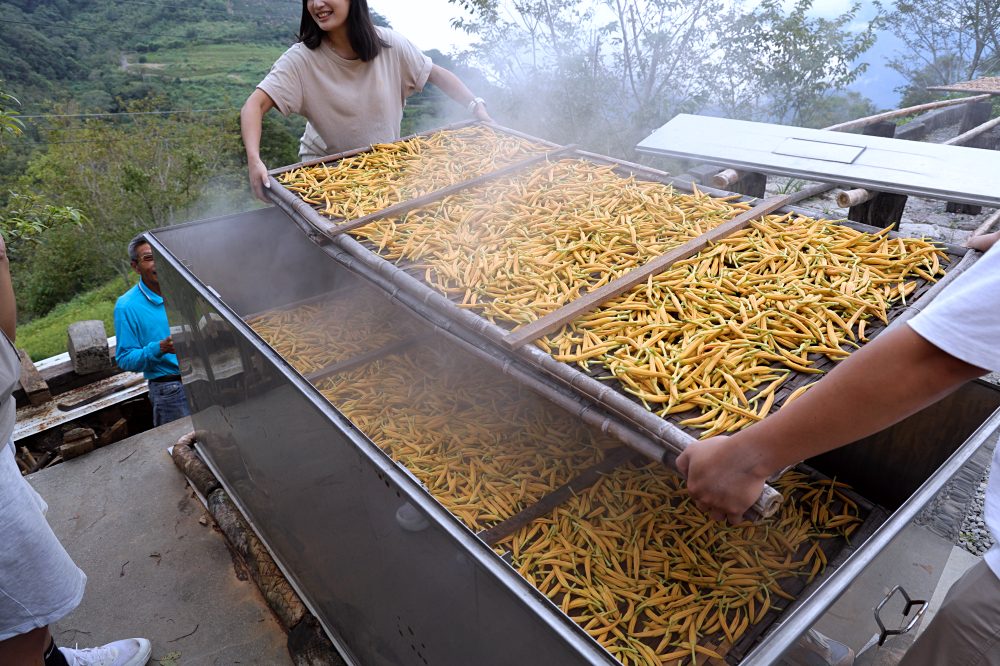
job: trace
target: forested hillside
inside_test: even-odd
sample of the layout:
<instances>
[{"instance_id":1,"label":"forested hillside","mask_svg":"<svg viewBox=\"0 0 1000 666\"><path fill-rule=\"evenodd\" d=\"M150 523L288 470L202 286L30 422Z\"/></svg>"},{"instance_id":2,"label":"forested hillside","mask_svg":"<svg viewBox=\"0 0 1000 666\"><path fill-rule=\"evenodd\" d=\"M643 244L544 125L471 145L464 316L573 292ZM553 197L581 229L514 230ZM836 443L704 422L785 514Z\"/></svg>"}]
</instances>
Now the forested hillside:
<instances>
[{"instance_id":1,"label":"forested hillside","mask_svg":"<svg viewBox=\"0 0 1000 666\"><path fill-rule=\"evenodd\" d=\"M0 228L10 247L21 318L28 321L80 293L128 272L125 244L136 232L195 218L243 210L257 205L246 186L245 160L240 139L238 109L275 60L295 40L302 4L296 0L176 0L164 3L147 0L1 0L0 9L0 115L15 119L8 132L0 132ZM261 154L270 167L296 162L298 137L305 122L272 112L266 118ZM447 121L455 106L443 103L438 92L429 91L410 99L403 130L424 129ZM377 24L388 25L383 16L372 14Z\"/></svg>"},{"instance_id":2,"label":"forested hillside","mask_svg":"<svg viewBox=\"0 0 1000 666\"><path fill-rule=\"evenodd\" d=\"M5 38L0 42L0 70L10 90L23 101L25 114L48 108L53 101L74 102L83 108L111 110L168 85L173 102L192 105L219 102L219 84L223 84L223 95L237 99L246 95L240 76L265 69L292 40L298 21L300 3L287 0L190 0L167 3L138 0L111 2L104 0L6 0L0 3L0 20ZM238 63L238 71L227 70L222 77L216 76L224 67Z\"/></svg>"}]
</instances>

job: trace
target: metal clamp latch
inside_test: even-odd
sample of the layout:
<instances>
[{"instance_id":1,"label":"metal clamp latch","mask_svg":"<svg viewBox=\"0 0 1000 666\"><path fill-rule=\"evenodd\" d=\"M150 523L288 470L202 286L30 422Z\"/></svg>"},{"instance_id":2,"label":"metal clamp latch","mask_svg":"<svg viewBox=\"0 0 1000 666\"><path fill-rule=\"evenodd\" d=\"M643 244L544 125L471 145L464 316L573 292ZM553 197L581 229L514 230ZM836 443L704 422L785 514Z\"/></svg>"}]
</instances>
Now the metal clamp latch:
<instances>
[{"instance_id":1,"label":"metal clamp latch","mask_svg":"<svg viewBox=\"0 0 1000 666\"><path fill-rule=\"evenodd\" d=\"M880 631L878 644L881 648L888 636L904 634L910 631L922 617L928 606L928 601L924 600L913 600L900 585L896 585L880 603L875 607L874 612L875 619ZM897 592L901 593L906 603L903 612L903 616L908 616L913 606L920 605L919 609L904 628L896 629L887 629L880 616L880 611Z\"/></svg>"}]
</instances>

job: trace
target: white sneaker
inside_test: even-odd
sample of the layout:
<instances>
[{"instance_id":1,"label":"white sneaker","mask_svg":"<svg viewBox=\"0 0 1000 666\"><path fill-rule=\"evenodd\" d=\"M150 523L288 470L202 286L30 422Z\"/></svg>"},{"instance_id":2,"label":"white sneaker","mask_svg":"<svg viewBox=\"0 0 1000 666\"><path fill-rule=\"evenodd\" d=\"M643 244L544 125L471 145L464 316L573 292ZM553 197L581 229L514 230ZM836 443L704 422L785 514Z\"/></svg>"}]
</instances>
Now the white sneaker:
<instances>
[{"instance_id":1,"label":"white sneaker","mask_svg":"<svg viewBox=\"0 0 1000 666\"><path fill-rule=\"evenodd\" d=\"M142 638L132 638L117 641L98 647L81 649L59 648L70 666L145 666L151 657L151 646L149 640Z\"/></svg>"}]
</instances>

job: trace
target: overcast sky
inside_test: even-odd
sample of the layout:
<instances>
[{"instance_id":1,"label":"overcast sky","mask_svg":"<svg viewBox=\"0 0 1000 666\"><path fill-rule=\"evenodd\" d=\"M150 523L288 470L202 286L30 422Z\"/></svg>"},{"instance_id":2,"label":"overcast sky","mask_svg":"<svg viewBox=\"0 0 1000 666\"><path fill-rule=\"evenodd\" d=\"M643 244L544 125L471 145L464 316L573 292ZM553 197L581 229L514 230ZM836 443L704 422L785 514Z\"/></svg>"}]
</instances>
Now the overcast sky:
<instances>
[{"instance_id":1,"label":"overcast sky","mask_svg":"<svg viewBox=\"0 0 1000 666\"><path fill-rule=\"evenodd\" d=\"M369 0L370 8L386 17L394 28L424 50L435 48L445 53L466 47L471 41L470 37L463 32L451 28L451 20L464 14L460 7L445 0ZM852 0L814 0L812 14L828 18L836 16L850 9ZM793 4L788 0L786 4Z\"/></svg>"},{"instance_id":2,"label":"overcast sky","mask_svg":"<svg viewBox=\"0 0 1000 666\"><path fill-rule=\"evenodd\" d=\"M472 40L466 33L451 28L451 21L463 14L461 8L444 0L369 0L370 8L386 17L394 28L424 50L437 49L446 54L466 48ZM877 44L863 59L871 64L871 69L851 88L869 97L880 107L894 107L899 96L892 90L902 82L898 75L886 67L885 61L898 46L897 42L889 33L882 33ZM826 18L837 16L850 9L852 0L814 0L812 14ZM864 0L861 19L868 19L874 11L870 0ZM785 0L786 5L791 5L794 0Z\"/></svg>"},{"instance_id":3,"label":"overcast sky","mask_svg":"<svg viewBox=\"0 0 1000 666\"><path fill-rule=\"evenodd\" d=\"M402 34L423 50L437 49L444 53L449 53L466 47L472 41L466 33L451 28L451 20L463 15L462 8L445 0L369 0L369 7L387 18L394 29Z\"/></svg>"}]
</instances>

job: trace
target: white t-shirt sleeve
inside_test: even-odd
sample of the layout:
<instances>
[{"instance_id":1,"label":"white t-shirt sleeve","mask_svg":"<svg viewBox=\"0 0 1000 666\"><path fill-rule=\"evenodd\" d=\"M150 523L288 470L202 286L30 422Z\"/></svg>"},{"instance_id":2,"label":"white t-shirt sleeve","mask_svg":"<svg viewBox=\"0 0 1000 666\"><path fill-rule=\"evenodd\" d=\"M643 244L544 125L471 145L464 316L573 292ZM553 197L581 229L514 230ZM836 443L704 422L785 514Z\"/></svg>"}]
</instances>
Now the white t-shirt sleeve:
<instances>
[{"instance_id":1,"label":"white t-shirt sleeve","mask_svg":"<svg viewBox=\"0 0 1000 666\"><path fill-rule=\"evenodd\" d=\"M272 66L269 72L257 87L268 95L282 114L286 116L292 113L300 113L303 105L303 88L301 72L302 60L298 55L297 49L306 47L301 44L296 44L285 52Z\"/></svg>"},{"instance_id":2,"label":"white t-shirt sleeve","mask_svg":"<svg viewBox=\"0 0 1000 666\"><path fill-rule=\"evenodd\" d=\"M972 365L991 371L1000 371L1000 270L1000 246L994 246L970 268L942 291L927 307L908 322L915 332L940 349Z\"/></svg>"},{"instance_id":3,"label":"white t-shirt sleeve","mask_svg":"<svg viewBox=\"0 0 1000 666\"><path fill-rule=\"evenodd\" d=\"M392 44L391 52L397 59L399 63L401 94L403 99L422 90L428 79L433 65L431 58L423 54L419 48L402 35L393 31L388 40ZM384 55L387 50L383 50Z\"/></svg>"}]
</instances>

